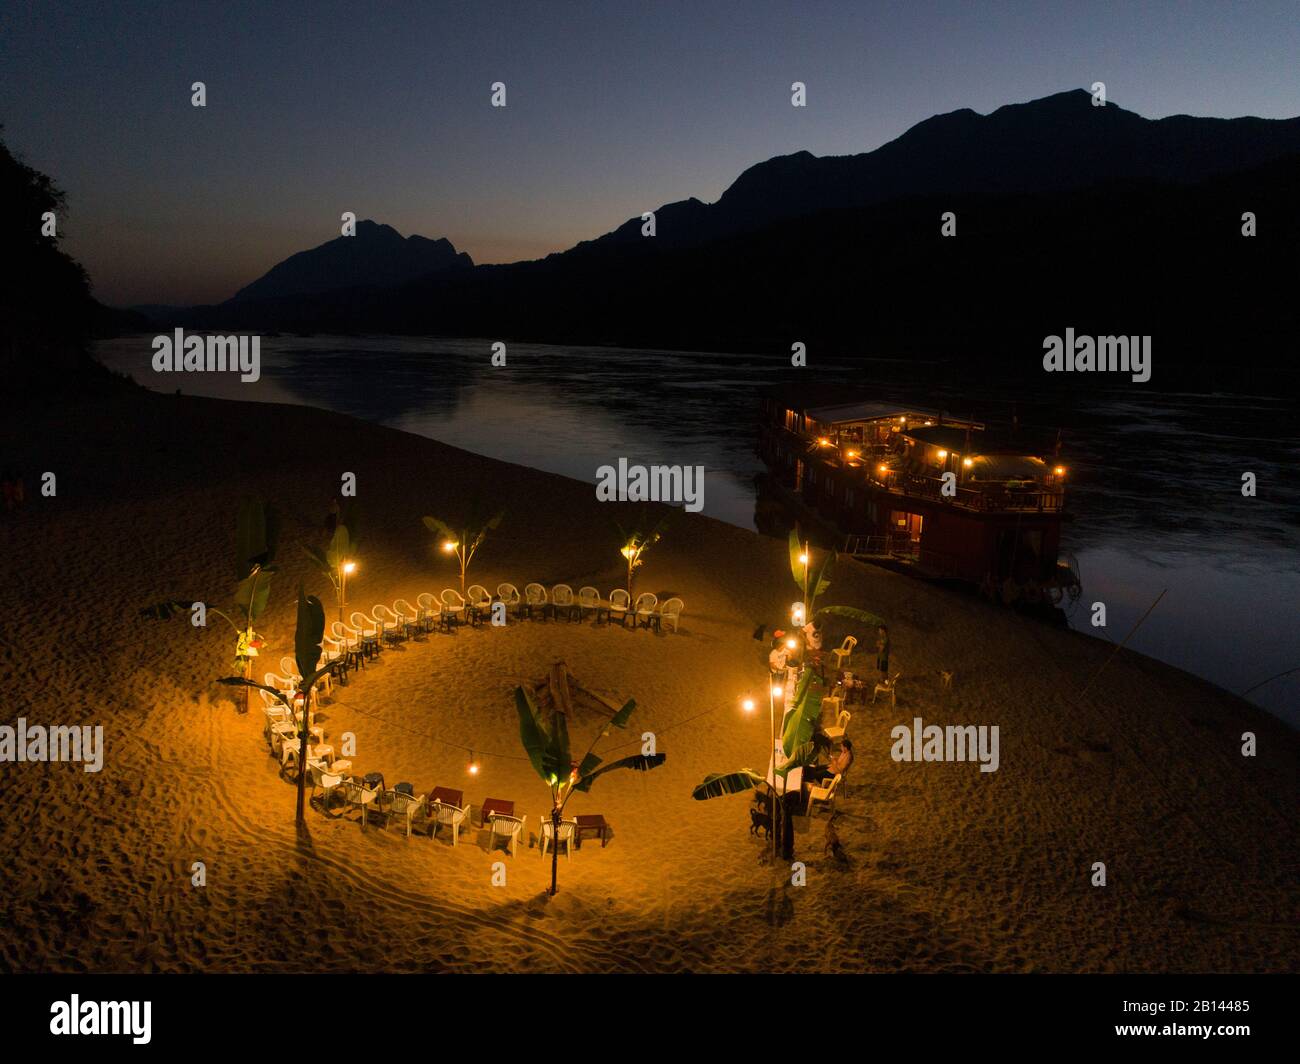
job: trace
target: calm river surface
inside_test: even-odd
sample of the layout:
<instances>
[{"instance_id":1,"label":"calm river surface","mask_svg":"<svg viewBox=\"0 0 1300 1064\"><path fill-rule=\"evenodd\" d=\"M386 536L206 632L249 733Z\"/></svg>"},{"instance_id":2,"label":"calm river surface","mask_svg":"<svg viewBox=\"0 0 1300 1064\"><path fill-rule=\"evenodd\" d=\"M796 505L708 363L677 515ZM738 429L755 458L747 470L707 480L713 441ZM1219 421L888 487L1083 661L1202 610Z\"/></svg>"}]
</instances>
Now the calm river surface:
<instances>
[{"instance_id":1,"label":"calm river surface","mask_svg":"<svg viewBox=\"0 0 1300 1064\"><path fill-rule=\"evenodd\" d=\"M705 514L743 527L754 528L758 460L754 453L758 398L770 386L809 379L845 384L847 402L865 394L989 418L1006 417L1011 405L1005 392L992 385L946 383L938 367L878 360L801 371L755 355L509 344L507 368L490 367L490 341L399 337L263 337L261 380L251 385L209 374L163 375L152 371L150 337L140 335L100 342L96 354L106 364L157 390L321 407L437 439L464 449L594 483L596 469L625 455L630 462L705 466ZM1163 589L1169 592L1128 644L1237 693L1300 663L1300 452L1294 400L1260 396L1160 392L1153 383L1071 396L1036 415L1030 403L1018 408L1024 421L1063 427L1074 522L1067 527L1065 545L1078 561L1085 589L1069 624L1090 634L1088 603L1107 602L1109 638L1119 642ZM1299 672L1270 682L1247 696L1300 728ZM1258 497L1241 497L1241 474L1249 470L1258 476Z\"/></svg>"}]
</instances>

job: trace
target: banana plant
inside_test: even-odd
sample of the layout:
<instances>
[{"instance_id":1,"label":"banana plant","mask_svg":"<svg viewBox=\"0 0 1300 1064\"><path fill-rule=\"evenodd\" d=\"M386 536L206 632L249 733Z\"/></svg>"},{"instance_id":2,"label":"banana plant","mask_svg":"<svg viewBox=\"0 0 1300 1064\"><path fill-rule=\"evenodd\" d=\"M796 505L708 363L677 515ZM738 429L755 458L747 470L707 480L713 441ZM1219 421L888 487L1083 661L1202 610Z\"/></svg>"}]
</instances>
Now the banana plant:
<instances>
[{"instance_id":1,"label":"banana plant","mask_svg":"<svg viewBox=\"0 0 1300 1064\"><path fill-rule=\"evenodd\" d=\"M793 769L809 766L821 747L815 738L825 692L824 682L810 670L805 670L800 678L791 703L782 720L780 739L781 759L774 758L774 775L785 779ZM698 801L765 788L767 784L766 777L744 767L738 771L711 774L693 788L692 797ZM774 822L774 849L779 838L785 860L793 860L793 825L781 802L772 802Z\"/></svg>"},{"instance_id":2,"label":"banana plant","mask_svg":"<svg viewBox=\"0 0 1300 1064\"><path fill-rule=\"evenodd\" d=\"M458 561L460 570L461 595L465 595L467 572L474 555L489 533L499 527L504 515L504 510L485 520L473 518L460 522L459 530L441 519L426 515L422 520L427 529L440 537L440 549L446 553L454 554Z\"/></svg>"},{"instance_id":3,"label":"banana plant","mask_svg":"<svg viewBox=\"0 0 1300 1064\"><path fill-rule=\"evenodd\" d=\"M545 717L528 690L521 686L516 688L515 699L519 717L521 742L536 773L550 787L552 800L551 819L554 840L558 840L564 809L574 792L588 792L595 780L605 773L620 769L647 771L664 763L666 757L663 753L633 755L605 764L594 751L596 744L614 728L625 729L637 703L630 699L606 721L579 762L571 758L566 714L554 708ZM557 893L558 846L553 846L550 895Z\"/></svg>"},{"instance_id":4,"label":"banana plant","mask_svg":"<svg viewBox=\"0 0 1300 1064\"><path fill-rule=\"evenodd\" d=\"M349 500L345 505L327 547L323 549L315 546L304 546L304 550L315 565L330 581L337 603L339 622L345 622L346 588L348 577L356 568L355 553L359 539L359 515L356 500Z\"/></svg>"},{"instance_id":5,"label":"banana plant","mask_svg":"<svg viewBox=\"0 0 1300 1064\"><path fill-rule=\"evenodd\" d=\"M827 615L843 617L873 626L883 625L886 621L871 612L854 607L839 605L816 608L816 600L830 588L830 578L837 556L835 551L827 551L814 578L812 574L815 562L810 542L801 541L796 529L789 533L788 543L791 571L795 582L803 594L805 616L810 619Z\"/></svg>"},{"instance_id":6,"label":"banana plant","mask_svg":"<svg viewBox=\"0 0 1300 1064\"><path fill-rule=\"evenodd\" d=\"M286 701L282 692L243 676L220 677L217 682L227 686L243 686L251 696L251 689L266 691L287 707L292 720L294 715L293 703L300 696L304 705L299 738L296 821L300 824L305 820L305 789L310 732L310 708L314 686L329 669L329 664L317 668L321 657L325 620L323 607L318 597L305 595L301 583L298 589L297 618L295 636L295 661L300 678L294 698Z\"/></svg>"},{"instance_id":7,"label":"banana plant","mask_svg":"<svg viewBox=\"0 0 1300 1064\"><path fill-rule=\"evenodd\" d=\"M643 513L638 523L632 530L625 530L621 524L617 525L622 543L620 551L626 562L627 568L627 581L626 588L630 596L635 596L633 585L635 572L642 564L644 554L660 540L672 514L664 514L655 525L651 525L648 513Z\"/></svg>"},{"instance_id":8,"label":"banana plant","mask_svg":"<svg viewBox=\"0 0 1300 1064\"><path fill-rule=\"evenodd\" d=\"M251 678L254 660L265 643L255 629L255 624L265 611L269 599L271 575L276 571L272 563L278 541L279 523L277 513L258 499L241 501L236 524L235 569L237 584L233 609L229 613L210 606L204 612L215 614L228 624L236 637L234 667L247 678ZM195 603L173 600L146 607L140 611L141 615L157 619L167 619L178 613L191 610ZM248 712L250 696L246 696L243 712Z\"/></svg>"}]
</instances>

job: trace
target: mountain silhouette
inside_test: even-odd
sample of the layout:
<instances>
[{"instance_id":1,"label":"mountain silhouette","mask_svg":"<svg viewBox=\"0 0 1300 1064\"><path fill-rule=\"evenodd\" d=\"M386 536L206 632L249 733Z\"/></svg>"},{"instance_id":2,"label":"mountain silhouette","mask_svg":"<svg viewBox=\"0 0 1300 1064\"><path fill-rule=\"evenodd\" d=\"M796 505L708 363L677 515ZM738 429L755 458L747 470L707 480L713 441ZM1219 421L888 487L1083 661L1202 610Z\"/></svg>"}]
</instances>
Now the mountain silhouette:
<instances>
[{"instance_id":1,"label":"mountain silhouette","mask_svg":"<svg viewBox=\"0 0 1300 1064\"><path fill-rule=\"evenodd\" d=\"M458 252L446 238L433 240L417 235L404 238L392 227L369 220L357 222L355 235L338 237L315 248L295 254L274 266L265 275L238 291L231 302L318 294L364 285L385 286L398 284L445 270L470 268L473 264L469 254Z\"/></svg>"},{"instance_id":2,"label":"mountain silhouette","mask_svg":"<svg viewBox=\"0 0 1300 1064\"><path fill-rule=\"evenodd\" d=\"M565 343L754 351L788 359L792 342L805 342L812 358L874 355L944 359L958 372L1042 382L1042 338L1073 326L1079 334L1152 335L1158 382L1239 385L1265 372L1295 372L1294 343L1300 320L1293 292L1295 246L1300 245L1300 120L1143 118L1077 91L999 109L984 117L966 109L934 117L871 153L830 159L799 152L750 167L712 205L688 198L657 210L655 237L643 236L640 215L601 237L539 260L446 271L392 286L366 281L330 294L247 299L192 310L180 323L206 328L459 335ZM941 216L950 211L957 217L957 236L941 236ZM1243 212L1257 217L1258 236L1242 236Z\"/></svg>"}]
</instances>

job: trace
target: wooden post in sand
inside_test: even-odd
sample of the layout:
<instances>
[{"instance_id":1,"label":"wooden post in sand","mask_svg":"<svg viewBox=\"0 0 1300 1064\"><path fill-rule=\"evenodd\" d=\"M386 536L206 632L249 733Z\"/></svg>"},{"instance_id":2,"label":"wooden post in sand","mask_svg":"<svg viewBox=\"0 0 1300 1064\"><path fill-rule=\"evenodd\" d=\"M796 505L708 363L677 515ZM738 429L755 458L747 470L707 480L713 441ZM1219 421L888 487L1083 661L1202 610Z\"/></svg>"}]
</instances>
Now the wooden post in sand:
<instances>
[{"instance_id":1,"label":"wooden post in sand","mask_svg":"<svg viewBox=\"0 0 1300 1064\"><path fill-rule=\"evenodd\" d=\"M552 872L550 894L553 898L557 892L558 854L559 831L561 823L562 813L560 805L555 803L552 810L551 818L553 827L552 846Z\"/></svg>"},{"instance_id":2,"label":"wooden post in sand","mask_svg":"<svg viewBox=\"0 0 1300 1064\"><path fill-rule=\"evenodd\" d=\"M303 720L299 736L300 745L298 761L297 802L296 822L300 825L305 823L305 785L310 734L310 714L311 694L314 684L309 684L305 692L300 689L298 693L304 696ZM363 819L366 814L366 809L363 803L362 808ZM290 709L291 714L295 711L291 702Z\"/></svg>"}]
</instances>

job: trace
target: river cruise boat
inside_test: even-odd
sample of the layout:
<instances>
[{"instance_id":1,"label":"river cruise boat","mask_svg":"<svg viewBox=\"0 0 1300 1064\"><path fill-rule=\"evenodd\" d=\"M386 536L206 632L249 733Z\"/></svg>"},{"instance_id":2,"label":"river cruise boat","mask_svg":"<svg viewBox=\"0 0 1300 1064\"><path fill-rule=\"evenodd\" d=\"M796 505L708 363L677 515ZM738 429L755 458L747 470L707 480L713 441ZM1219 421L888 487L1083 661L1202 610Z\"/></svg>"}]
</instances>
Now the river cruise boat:
<instances>
[{"instance_id":1,"label":"river cruise boat","mask_svg":"<svg viewBox=\"0 0 1300 1064\"><path fill-rule=\"evenodd\" d=\"M992 432L981 422L934 410L871 401L802 408L776 396L764 400L759 452L769 470L768 486L794 506L801 519L835 540L836 548L859 558L897 563L925 576L965 581L1007 604L1057 604L1080 593L1077 568L1060 550L1068 471L1058 453L1036 453L1019 431Z\"/></svg>"}]
</instances>

